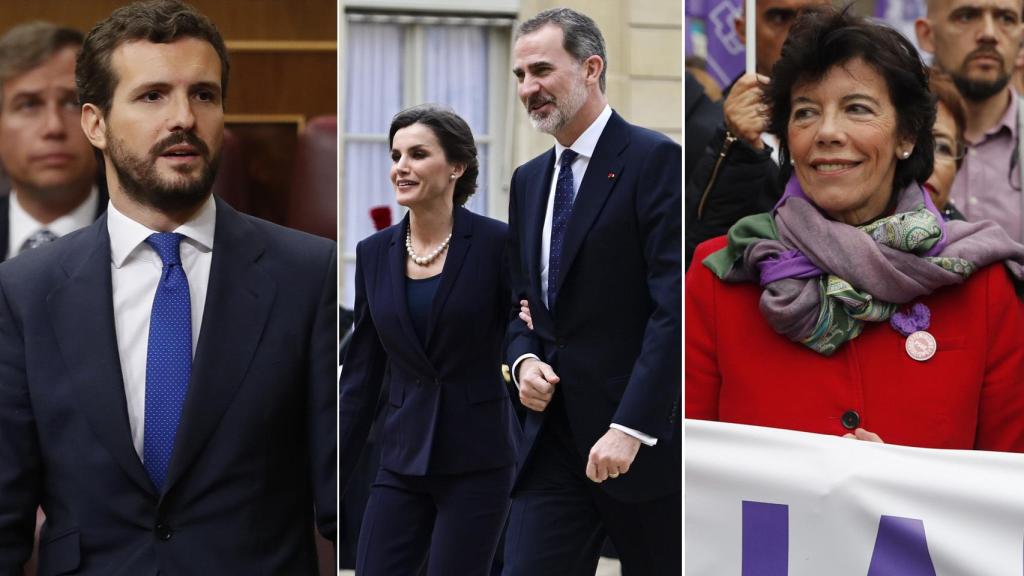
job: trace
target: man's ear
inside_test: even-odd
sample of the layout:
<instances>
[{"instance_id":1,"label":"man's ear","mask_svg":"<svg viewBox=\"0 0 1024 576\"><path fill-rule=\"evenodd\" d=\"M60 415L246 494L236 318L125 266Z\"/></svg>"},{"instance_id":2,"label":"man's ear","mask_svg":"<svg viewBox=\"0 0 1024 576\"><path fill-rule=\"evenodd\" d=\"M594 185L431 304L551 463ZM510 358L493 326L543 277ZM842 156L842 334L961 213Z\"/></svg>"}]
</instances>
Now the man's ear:
<instances>
[{"instance_id":1,"label":"man's ear","mask_svg":"<svg viewBox=\"0 0 1024 576\"><path fill-rule=\"evenodd\" d=\"M601 74L604 68L604 61L599 55L590 55L583 63L588 83L597 84L599 83Z\"/></svg>"},{"instance_id":2,"label":"man's ear","mask_svg":"<svg viewBox=\"0 0 1024 576\"><path fill-rule=\"evenodd\" d=\"M926 52L933 54L935 53L934 35L930 20L926 18L918 18L914 23L915 31L919 47Z\"/></svg>"},{"instance_id":3,"label":"man's ear","mask_svg":"<svg viewBox=\"0 0 1024 576\"><path fill-rule=\"evenodd\" d=\"M81 126L87 138L93 146L101 150L105 150L107 145L106 132L106 124L104 115L95 104L88 103L83 105L81 116Z\"/></svg>"}]
</instances>

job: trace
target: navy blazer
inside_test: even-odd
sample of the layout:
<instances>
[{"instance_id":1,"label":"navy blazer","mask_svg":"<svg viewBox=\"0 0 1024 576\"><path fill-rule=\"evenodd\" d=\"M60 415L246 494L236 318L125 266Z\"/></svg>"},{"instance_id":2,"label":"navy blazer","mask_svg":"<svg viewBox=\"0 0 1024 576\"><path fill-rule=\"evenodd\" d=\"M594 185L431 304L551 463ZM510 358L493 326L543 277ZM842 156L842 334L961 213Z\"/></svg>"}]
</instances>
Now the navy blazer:
<instances>
[{"instance_id":1,"label":"navy blazer","mask_svg":"<svg viewBox=\"0 0 1024 576\"><path fill-rule=\"evenodd\" d=\"M337 269L335 243L238 213L218 198L213 253L203 321L195 353L189 386L163 493L156 491L133 447L117 345L112 298L110 243L105 215L94 224L0 265L0 575L19 574L32 549L36 507L41 504L47 517L41 536L39 575L68 574L143 576L161 574L318 574L313 531L314 513L324 535L333 539L336 518L335 371Z\"/></svg>"},{"instance_id":2,"label":"navy blazer","mask_svg":"<svg viewBox=\"0 0 1024 576\"><path fill-rule=\"evenodd\" d=\"M401 222L358 243L354 333L342 370L340 386L340 445L341 487L344 491L368 434L383 386L385 393L379 436L382 448L381 467L406 475L450 474L511 465L515 460L518 426L501 372L503 342L511 308L505 265L506 224L457 207L454 212L453 233L428 322L426 344L421 343L410 320L406 297L406 235L408 215Z\"/></svg>"},{"instance_id":3,"label":"navy blazer","mask_svg":"<svg viewBox=\"0 0 1024 576\"><path fill-rule=\"evenodd\" d=\"M613 422L658 438L656 447L642 446L628 474L600 484L610 495L622 500L648 500L681 489L680 402L682 384L681 289L681 146L661 134L628 124L614 112L600 137L577 194L564 236L559 277L548 281L557 282L558 289L554 312L547 309L541 297L540 272L541 236L554 167L553 149L520 166L513 175L510 193L509 254L514 295L529 299L535 331L528 330L518 318L510 323L508 365L528 352L548 362L559 376L569 422L579 452L584 458ZM546 414L529 411L524 426L524 445L520 455L521 470Z\"/></svg>"}]
</instances>

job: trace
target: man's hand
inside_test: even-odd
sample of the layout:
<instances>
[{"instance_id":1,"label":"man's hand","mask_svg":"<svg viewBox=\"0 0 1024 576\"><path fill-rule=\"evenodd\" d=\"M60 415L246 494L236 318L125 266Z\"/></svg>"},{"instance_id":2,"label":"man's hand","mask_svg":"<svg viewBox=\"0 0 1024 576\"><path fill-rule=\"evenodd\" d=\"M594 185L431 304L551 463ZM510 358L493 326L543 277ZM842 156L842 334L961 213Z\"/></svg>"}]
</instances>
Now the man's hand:
<instances>
[{"instance_id":1,"label":"man's hand","mask_svg":"<svg viewBox=\"0 0 1024 576\"><path fill-rule=\"evenodd\" d=\"M586 470L587 477L594 482L600 483L610 478L614 479L620 475L628 472L641 444L640 440L617 429L610 428L591 449Z\"/></svg>"},{"instance_id":2,"label":"man's hand","mask_svg":"<svg viewBox=\"0 0 1024 576\"><path fill-rule=\"evenodd\" d=\"M520 362L518 376L520 402L527 408L539 412L544 411L551 400L556 385L560 380L553 370L551 366L534 358L528 358Z\"/></svg>"},{"instance_id":3,"label":"man's hand","mask_svg":"<svg viewBox=\"0 0 1024 576\"><path fill-rule=\"evenodd\" d=\"M760 150L765 147L760 135L767 129L769 117L768 109L763 102L763 86L769 82L769 77L752 73L747 73L740 77L733 86L723 105L723 109L726 126L733 135L742 140L754 148Z\"/></svg>"}]
</instances>

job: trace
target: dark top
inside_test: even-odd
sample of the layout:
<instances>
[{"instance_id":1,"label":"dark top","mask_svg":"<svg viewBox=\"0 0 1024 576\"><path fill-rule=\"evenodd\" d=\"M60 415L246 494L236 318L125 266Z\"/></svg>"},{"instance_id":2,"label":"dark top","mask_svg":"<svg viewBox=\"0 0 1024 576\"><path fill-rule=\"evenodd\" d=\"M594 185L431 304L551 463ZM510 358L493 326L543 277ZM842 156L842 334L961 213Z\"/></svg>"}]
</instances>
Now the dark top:
<instances>
[{"instance_id":1,"label":"dark top","mask_svg":"<svg viewBox=\"0 0 1024 576\"><path fill-rule=\"evenodd\" d=\"M434 297L440 282L441 274L422 279L406 278L406 291L407 305L414 328L421 343L426 344L428 322Z\"/></svg>"}]
</instances>

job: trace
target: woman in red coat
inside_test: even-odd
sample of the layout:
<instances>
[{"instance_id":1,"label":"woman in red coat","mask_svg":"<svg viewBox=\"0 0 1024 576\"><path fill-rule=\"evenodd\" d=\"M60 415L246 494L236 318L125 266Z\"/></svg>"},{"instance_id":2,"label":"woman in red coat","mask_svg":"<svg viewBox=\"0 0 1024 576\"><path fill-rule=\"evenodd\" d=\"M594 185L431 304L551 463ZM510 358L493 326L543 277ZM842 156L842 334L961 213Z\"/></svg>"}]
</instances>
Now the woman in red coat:
<instances>
[{"instance_id":1,"label":"woman in red coat","mask_svg":"<svg viewBox=\"0 0 1024 576\"><path fill-rule=\"evenodd\" d=\"M1009 276L1024 278L1024 250L993 223L945 222L922 187L933 167L935 102L928 90L927 73L915 50L898 32L828 8L806 12L794 25L765 92L769 130L780 137L780 155L788 180L785 193L772 212L741 219L727 235L700 245L686 279L686 417L776 427L924 447L1023 451L1024 443L1024 316Z\"/></svg>"}]
</instances>

